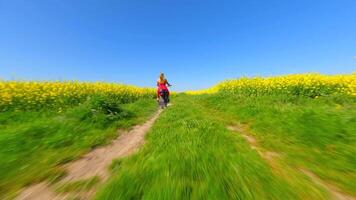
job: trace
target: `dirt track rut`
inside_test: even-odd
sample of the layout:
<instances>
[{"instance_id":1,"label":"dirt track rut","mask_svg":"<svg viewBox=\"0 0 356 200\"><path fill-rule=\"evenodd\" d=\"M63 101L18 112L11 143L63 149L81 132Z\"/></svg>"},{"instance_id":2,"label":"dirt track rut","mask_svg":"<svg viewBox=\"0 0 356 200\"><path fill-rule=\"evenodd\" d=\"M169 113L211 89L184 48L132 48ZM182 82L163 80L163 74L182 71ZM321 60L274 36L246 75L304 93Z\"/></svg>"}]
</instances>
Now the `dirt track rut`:
<instances>
[{"instance_id":1,"label":"dirt track rut","mask_svg":"<svg viewBox=\"0 0 356 200\"><path fill-rule=\"evenodd\" d=\"M256 150L261 157L266 160L272 167L275 161L275 158L280 157L281 157L281 154L276 152L268 151L262 151L260 147L258 145L257 141L248 130L248 129L247 125L237 124L238 125L230 126L226 127L228 130L240 133L242 137L244 137L249 144L252 149ZM337 187L336 186L326 182L320 178L315 174L309 170L305 169L300 169L301 172L307 176L316 184L320 186L321 186L328 191L330 195L333 200L356 200L356 197L350 195L343 192Z\"/></svg>"},{"instance_id":2,"label":"dirt track rut","mask_svg":"<svg viewBox=\"0 0 356 200\"><path fill-rule=\"evenodd\" d=\"M99 177L101 182L105 181L110 176L108 169L109 166L114 159L127 156L137 151L144 142L144 137L159 116L162 111L161 109L154 114L154 116L143 124L134 126L131 130L123 133L109 145L97 148L87 154L78 160L77 160L66 165L67 175L58 183L54 185L44 182L25 188L21 194L15 200L61 200L73 196L79 199L90 199L95 194L95 190L91 190L85 193L77 194L58 194L53 191L53 188L57 185L75 181L83 180L94 177Z\"/></svg>"}]
</instances>

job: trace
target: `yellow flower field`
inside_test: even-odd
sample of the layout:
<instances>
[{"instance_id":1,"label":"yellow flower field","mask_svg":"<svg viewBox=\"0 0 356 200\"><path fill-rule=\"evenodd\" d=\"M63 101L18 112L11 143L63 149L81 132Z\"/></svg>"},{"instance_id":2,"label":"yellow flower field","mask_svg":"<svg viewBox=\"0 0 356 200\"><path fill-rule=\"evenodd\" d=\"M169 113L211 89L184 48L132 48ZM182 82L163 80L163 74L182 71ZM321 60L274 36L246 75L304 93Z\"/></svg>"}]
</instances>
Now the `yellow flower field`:
<instances>
[{"instance_id":1,"label":"yellow flower field","mask_svg":"<svg viewBox=\"0 0 356 200\"><path fill-rule=\"evenodd\" d=\"M208 89L197 91L189 91L188 94L206 94L220 92L218 91L239 94L250 95L273 94L289 94L315 97L332 94L344 94L356 96L356 73L348 75L332 75L310 74L300 74L280 76L263 78L259 77L249 78L243 78L224 81Z\"/></svg>"},{"instance_id":2,"label":"yellow flower field","mask_svg":"<svg viewBox=\"0 0 356 200\"><path fill-rule=\"evenodd\" d=\"M132 86L110 83L104 83L98 82L94 83L76 82L37 82L29 81L31 82L17 81L0 81L0 110L9 109L29 109L45 107L50 108L59 108L80 103L86 100L89 96L96 95L107 95L116 99L121 102L131 102L143 97L153 97L155 94L155 90L151 88L140 88Z\"/></svg>"}]
</instances>

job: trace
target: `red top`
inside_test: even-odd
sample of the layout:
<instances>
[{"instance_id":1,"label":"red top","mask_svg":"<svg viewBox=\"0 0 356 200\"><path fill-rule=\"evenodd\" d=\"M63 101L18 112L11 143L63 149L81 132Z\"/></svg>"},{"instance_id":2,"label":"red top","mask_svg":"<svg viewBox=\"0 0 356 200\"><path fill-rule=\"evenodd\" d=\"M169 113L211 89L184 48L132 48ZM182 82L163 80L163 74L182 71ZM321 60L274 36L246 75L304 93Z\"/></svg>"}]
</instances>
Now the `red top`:
<instances>
[{"instance_id":1,"label":"red top","mask_svg":"<svg viewBox=\"0 0 356 200\"><path fill-rule=\"evenodd\" d=\"M168 83L166 79L162 80L164 81L159 80L157 81L158 87L158 89L167 90L168 90L167 86L167 82Z\"/></svg>"}]
</instances>

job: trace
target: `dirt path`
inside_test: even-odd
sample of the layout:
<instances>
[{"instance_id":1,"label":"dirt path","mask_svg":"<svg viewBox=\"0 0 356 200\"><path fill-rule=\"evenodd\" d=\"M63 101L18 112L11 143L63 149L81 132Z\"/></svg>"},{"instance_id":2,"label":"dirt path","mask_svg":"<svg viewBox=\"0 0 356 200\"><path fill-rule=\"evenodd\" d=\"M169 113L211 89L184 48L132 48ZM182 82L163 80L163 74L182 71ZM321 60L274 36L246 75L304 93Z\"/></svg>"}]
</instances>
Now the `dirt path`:
<instances>
[{"instance_id":1,"label":"dirt path","mask_svg":"<svg viewBox=\"0 0 356 200\"><path fill-rule=\"evenodd\" d=\"M248 127L248 126L242 124L238 124L233 126L229 126L226 128L232 131L240 133L242 137L244 137L249 144L251 148L257 151L260 156L271 164L273 164L273 160L275 157L279 157L281 156L279 153L270 151L264 151L258 146L257 141L250 133Z\"/></svg>"},{"instance_id":2,"label":"dirt path","mask_svg":"<svg viewBox=\"0 0 356 200\"><path fill-rule=\"evenodd\" d=\"M108 179L110 174L108 170L109 165L112 163L112 160L132 154L144 143L144 137L155 121L163 110L158 110L151 119L147 121L143 124L134 126L130 131L123 133L109 145L97 148L87 154L78 160L70 163L65 166L67 174L60 182L50 186L48 183L43 182L26 188L15 200L60 200L72 197L79 199L90 199L95 194L95 190L91 190L86 192L81 192L77 194L58 194L53 191L55 187L58 187L59 185L76 181L85 180L94 177L99 177L101 183Z\"/></svg>"},{"instance_id":3,"label":"dirt path","mask_svg":"<svg viewBox=\"0 0 356 200\"><path fill-rule=\"evenodd\" d=\"M313 182L321 186L327 190L329 192L333 199L338 200L356 200L356 197L351 196L347 194L344 194L340 189L333 185L322 180L315 174L309 170L305 169L300 169L303 173L309 177Z\"/></svg>"},{"instance_id":4,"label":"dirt path","mask_svg":"<svg viewBox=\"0 0 356 200\"><path fill-rule=\"evenodd\" d=\"M238 124L233 126L228 126L227 129L236 132L240 133L242 137L244 137L249 144L251 148L257 151L261 157L265 160L273 167L276 163L276 158L281 157L281 154L276 152L266 151L262 150L258 145L257 141L250 132L248 126L242 124ZM324 188L330 195L333 200L356 200L356 197L351 196L342 192L339 188L321 179L315 174L309 170L305 169L300 169L301 172L305 175L309 177L311 181L312 181L316 184Z\"/></svg>"}]
</instances>

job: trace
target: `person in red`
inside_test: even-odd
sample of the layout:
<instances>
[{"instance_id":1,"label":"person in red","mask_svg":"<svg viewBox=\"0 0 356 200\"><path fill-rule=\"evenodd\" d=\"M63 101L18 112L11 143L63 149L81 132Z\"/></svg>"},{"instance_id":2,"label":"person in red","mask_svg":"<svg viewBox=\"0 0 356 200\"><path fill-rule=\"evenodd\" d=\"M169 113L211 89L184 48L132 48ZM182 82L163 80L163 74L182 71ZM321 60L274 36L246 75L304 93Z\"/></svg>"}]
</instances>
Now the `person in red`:
<instances>
[{"instance_id":1,"label":"person in red","mask_svg":"<svg viewBox=\"0 0 356 200\"><path fill-rule=\"evenodd\" d=\"M169 92L168 87L172 86L168 83L168 82L164 75L164 73L161 73L158 80L157 81L157 102L159 99L160 95L160 91L163 90L167 92L169 97Z\"/></svg>"}]
</instances>

